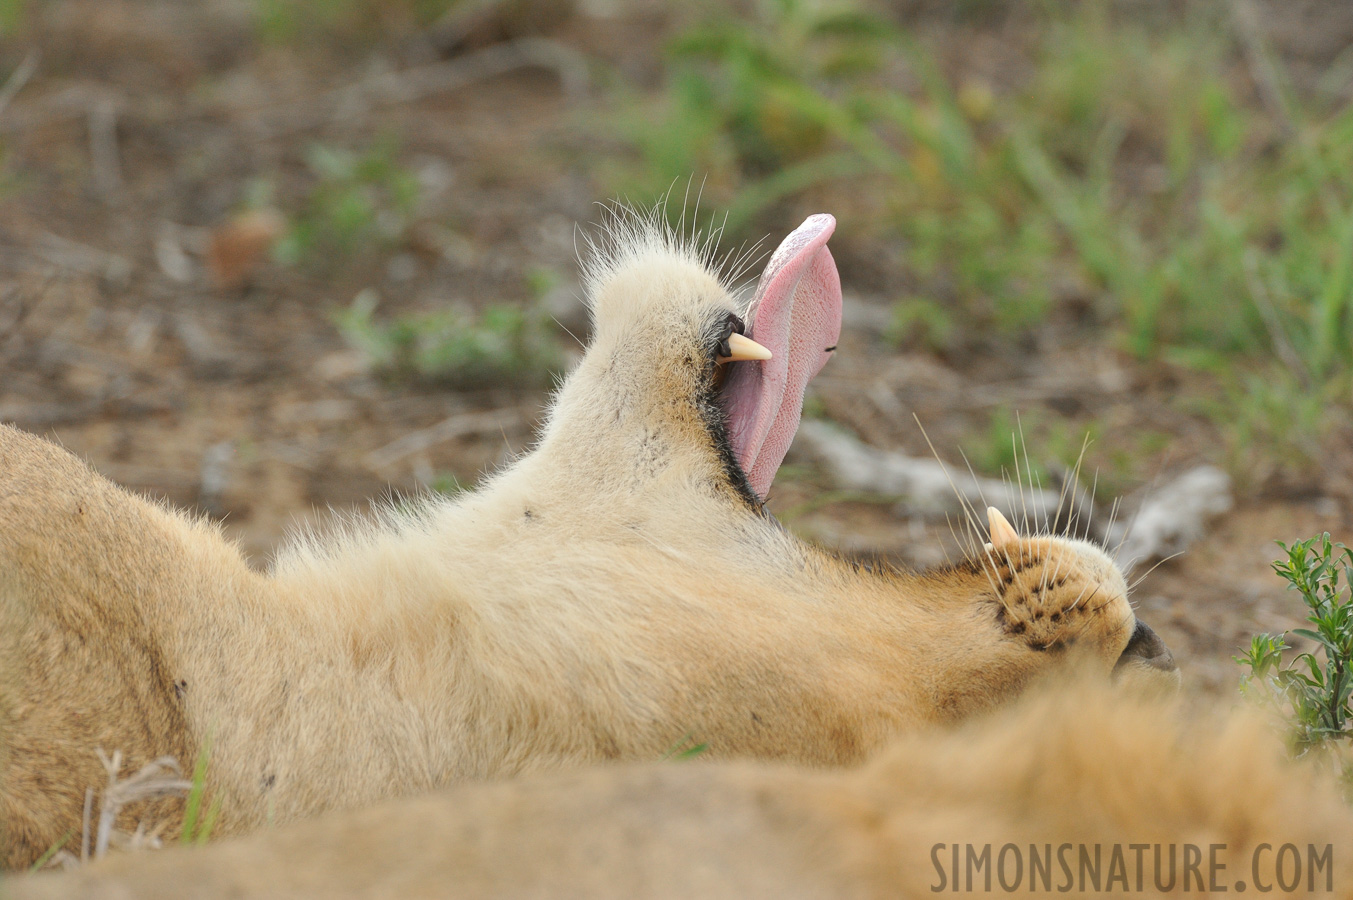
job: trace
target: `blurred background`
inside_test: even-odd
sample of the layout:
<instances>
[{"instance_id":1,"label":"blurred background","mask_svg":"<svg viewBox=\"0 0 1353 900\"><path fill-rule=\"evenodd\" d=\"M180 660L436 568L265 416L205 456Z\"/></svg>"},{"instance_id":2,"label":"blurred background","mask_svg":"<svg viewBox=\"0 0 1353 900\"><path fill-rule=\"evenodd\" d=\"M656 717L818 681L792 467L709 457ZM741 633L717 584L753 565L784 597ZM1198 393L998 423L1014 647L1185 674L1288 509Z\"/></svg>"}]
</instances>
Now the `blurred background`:
<instances>
[{"instance_id":1,"label":"blurred background","mask_svg":"<svg viewBox=\"0 0 1353 900\"><path fill-rule=\"evenodd\" d=\"M796 444L773 489L770 508L796 533L842 551L926 567L953 555L957 510L910 495L905 467L934 453L954 470L1057 490L1074 482L1084 531L1114 543L1139 508L1165 516L1167 540L1139 550L1138 575L1171 553L1134 590L1139 611L1173 647L1193 691L1230 693L1240 671L1230 660L1252 633L1299 626L1301 607L1268 568L1282 541L1326 531L1353 539L1353 11L1347 0L1018 2L994 0L683 2L608 0L0 0L0 419L58 441L119 483L215 517L260 567L291 526L421 487L455 493L529 447L552 381L576 359L589 326L579 299L576 245L608 198L649 206L670 190L673 218L700 197L700 226L722 228L721 246L772 248L810 212L831 211L847 308L840 352L810 389L804 416L817 442ZM1201 499L1186 486L1202 472Z\"/></svg>"}]
</instances>

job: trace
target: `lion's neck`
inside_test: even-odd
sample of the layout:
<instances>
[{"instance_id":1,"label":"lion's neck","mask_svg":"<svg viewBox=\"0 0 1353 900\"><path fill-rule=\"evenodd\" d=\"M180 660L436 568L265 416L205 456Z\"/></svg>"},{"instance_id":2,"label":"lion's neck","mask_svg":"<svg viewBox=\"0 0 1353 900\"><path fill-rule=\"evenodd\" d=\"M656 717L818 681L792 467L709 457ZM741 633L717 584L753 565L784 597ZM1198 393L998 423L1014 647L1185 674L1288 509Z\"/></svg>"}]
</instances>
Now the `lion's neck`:
<instances>
[{"instance_id":1,"label":"lion's neck","mask_svg":"<svg viewBox=\"0 0 1353 900\"><path fill-rule=\"evenodd\" d=\"M381 526L299 546L283 554L269 583L274 594L271 628L316 649L302 659L278 658L268 667L269 678L239 699L236 734L218 734L235 748L237 777L247 791L260 776L275 775L270 800L289 815L305 813L313 799L285 788L306 783L305 767L319 765L353 773L341 783L399 785L412 792L457 778L608 758L656 758L690 732L725 753L782 753L785 732L851 734L851 739L796 749L798 757L836 763L857 758L898 728L958 714L968 701L963 686L930 677L929 659L962 670L964 653L950 652L952 608L989 588L981 574L961 571L923 578L851 565L803 544L726 492L710 489L699 457L655 459L650 469L601 464L607 479L599 484L586 455L545 452L547 446L463 499L439 500ZM355 747L343 735L354 714L388 737L385 744ZM963 638L968 657L983 658L972 649L993 637L984 632ZM726 680L737 680L739 710L726 707ZM271 731L278 739L258 742L259 730ZM268 759L246 748L271 747Z\"/></svg>"}]
</instances>

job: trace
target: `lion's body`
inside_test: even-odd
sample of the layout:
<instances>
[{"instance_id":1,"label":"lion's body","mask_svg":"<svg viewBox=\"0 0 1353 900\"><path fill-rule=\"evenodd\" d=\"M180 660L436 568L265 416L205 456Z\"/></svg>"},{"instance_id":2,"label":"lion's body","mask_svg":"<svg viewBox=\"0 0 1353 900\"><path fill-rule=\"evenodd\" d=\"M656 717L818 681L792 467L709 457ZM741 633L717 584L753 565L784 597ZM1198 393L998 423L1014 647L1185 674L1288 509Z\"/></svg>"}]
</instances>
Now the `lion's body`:
<instances>
[{"instance_id":1,"label":"lion's body","mask_svg":"<svg viewBox=\"0 0 1353 900\"><path fill-rule=\"evenodd\" d=\"M470 496L419 501L411 510L297 542L266 575L254 572L214 528L144 501L110 484L68 453L29 435L0 426L0 846L7 866L24 866L79 824L86 790L107 780L95 750L122 751L127 772L166 753L185 763L209 754L209 788L222 807L217 833L229 833L477 778L608 760L651 760L685 740L707 743L710 754L825 764L855 763L894 734L990 708L1015 694L1074 643L1107 671L1127 645L1134 621L1120 574L1099 550L1070 540L1032 538L984 560L921 576L862 569L804 545L749 503L712 434L703 397L715 363L697 356L708 321L731 312L734 302L700 264L665 246L635 254L601 279L596 340L562 389L537 449ZM129 806L125 822L176 812L170 802L160 810Z\"/></svg>"},{"instance_id":2,"label":"lion's body","mask_svg":"<svg viewBox=\"0 0 1353 900\"><path fill-rule=\"evenodd\" d=\"M951 732L918 733L899 740L862 769L826 771L753 763L675 763L617 766L456 787L433 794L325 817L200 850L123 854L75 875L34 877L7 884L14 900L132 897L155 900L320 896L342 900L394 897L785 898L902 898L973 888L979 893L1130 897L1198 894L1210 886L1287 889L1282 896L1348 896L1353 888L1353 817L1333 781L1286 761L1273 731L1247 716L1207 717L1186 727L1168 706L1094 686L1032 698L994 717Z\"/></svg>"}]
</instances>

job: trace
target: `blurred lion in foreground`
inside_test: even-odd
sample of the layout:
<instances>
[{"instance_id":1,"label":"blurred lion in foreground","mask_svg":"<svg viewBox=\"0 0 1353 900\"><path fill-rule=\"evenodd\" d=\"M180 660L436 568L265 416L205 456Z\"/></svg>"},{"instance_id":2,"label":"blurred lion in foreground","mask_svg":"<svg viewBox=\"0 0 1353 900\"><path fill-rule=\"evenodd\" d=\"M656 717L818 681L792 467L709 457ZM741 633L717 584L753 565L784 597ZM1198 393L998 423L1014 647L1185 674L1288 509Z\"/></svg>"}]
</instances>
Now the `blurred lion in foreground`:
<instances>
[{"instance_id":1,"label":"blurred lion in foreground","mask_svg":"<svg viewBox=\"0 0 1353 900\"><path fill-rule=\"evenodd\" d=\"M1334 778L1287 760L1280 742L1260 721L1243 714L1185 722L1179 708L1086 678L1079 687L1035 691L1006 709L961 727L905 736L859 769L823 771L760 763L675 762L623 765L460 786L359 811L342 812L202 848L118 855L71 874L27 876L2 885L8 900L127 898L152 900L224 900L228 898L673 898L898 898L950 893L1141 896L1188 896L1215 890L1269 892L1282 896L1353 896L1353 819Z\"/></svg>"}]
</instances>

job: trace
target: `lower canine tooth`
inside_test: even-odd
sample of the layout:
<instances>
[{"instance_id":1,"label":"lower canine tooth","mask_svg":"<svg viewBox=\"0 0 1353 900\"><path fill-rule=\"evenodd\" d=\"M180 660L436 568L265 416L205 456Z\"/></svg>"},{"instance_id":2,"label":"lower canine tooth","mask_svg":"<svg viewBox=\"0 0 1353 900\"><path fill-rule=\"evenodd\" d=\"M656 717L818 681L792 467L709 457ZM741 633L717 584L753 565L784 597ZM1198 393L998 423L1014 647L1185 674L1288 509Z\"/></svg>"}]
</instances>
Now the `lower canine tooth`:
<instances>
[{"instance_id":1,"label":"lower canine tooth","mask_svg":"<svg viewBox=\"0 0 1353 900\"><path fill-rule=\"evenodd\" d=\"M733 333L726 339L731 355L717 359L719 363L747 360L768 360L772 358L772 354L770 350L742 334Z\"/></svg>"}]
</instances>

